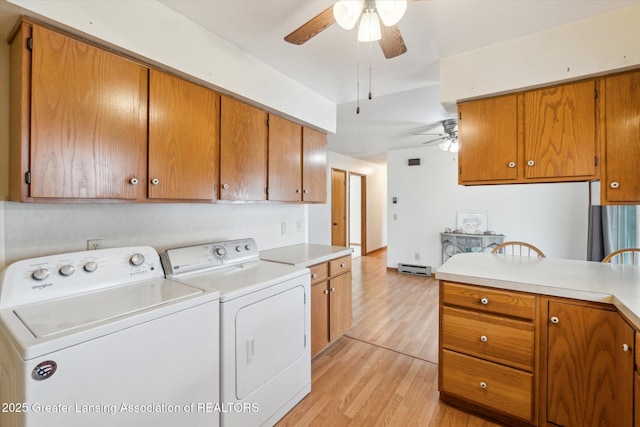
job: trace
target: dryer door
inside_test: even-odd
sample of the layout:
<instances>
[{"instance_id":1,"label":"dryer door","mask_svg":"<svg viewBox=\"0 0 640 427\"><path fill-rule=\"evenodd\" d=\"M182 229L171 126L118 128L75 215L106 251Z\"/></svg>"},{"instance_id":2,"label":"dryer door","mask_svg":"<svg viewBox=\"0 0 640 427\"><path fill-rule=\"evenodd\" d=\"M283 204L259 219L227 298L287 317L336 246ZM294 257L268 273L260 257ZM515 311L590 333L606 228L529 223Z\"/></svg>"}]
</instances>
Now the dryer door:
<instances>
[{"instance_id":1,"label":"dryer door","mask_svg":"<svg viewBox=\"0 0 640 427\"><path fill-rule=\"evenodd\" d=\"M300 285L241 308L238 312L236 318L236 398L241 400L248 396L303 356L305 349L305 288Z\"/></svg>"}]
</instances>

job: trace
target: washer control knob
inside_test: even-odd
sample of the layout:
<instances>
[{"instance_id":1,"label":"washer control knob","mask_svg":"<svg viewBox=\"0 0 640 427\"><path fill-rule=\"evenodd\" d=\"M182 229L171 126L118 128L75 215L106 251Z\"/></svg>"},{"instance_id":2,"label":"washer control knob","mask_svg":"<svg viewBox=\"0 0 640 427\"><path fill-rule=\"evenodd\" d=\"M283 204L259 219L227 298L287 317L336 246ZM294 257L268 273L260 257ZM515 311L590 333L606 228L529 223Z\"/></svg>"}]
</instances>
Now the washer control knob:
<instances>
[{"instance_id":1,"label":"washer control knob","mask_svg":"<svg viewBox=\"0 0 640 427\"><path fill-rule=\"evenodd\" d=\"M251 250L251 246L249 245L245 245L245 250L249 251Z\"/></svg>"},{"instance_id":2,"label":"washer control knob","mask_svg":"<svg viewBox=\"0 0 640 427\"><path fill-rule=\"evenodd\" d=\"M64 276L68 276L72 275L75 271L75 267L73 265L69 264L65 265L64 265L60 268L59 273Z\"/></svg>"},{"instance_id":3,"label":"washer control knob","mask_svg":"<svg viewBox=\"0 0 640 427\"><path fill-rule=\"evenodd\" d=\"M130 257L129 262L132 266L138 266L142 265L145 261L145 256L139 253L135 253L137 254L134 254Z\"/></svg>"},{"instance_id":4,"label":"washer control knob","mask_svg":"<svg viewBox=\"0 0 640 427\"><path fill-rule=\"evenodd\" d=\"M217 258L222 259L226 257L227 253L225 248L221 246L215 246L212 251L213 255Z\"/></svg>"},{"instance_id":5,"label":"washer control knob","mask_svg":"<svg viewBox=\"0 0 640 427\"><path fill-rule=\"evenodd\" d=\"M95 271L98 267L98 266L97 262L93 261L90 261L86 263L83 268L85 271L90 273Z\"/></svg>"},{"instance_id":6,"label":"washer control knob","mask_svg":"<svg viewBox=\"0 0 640 427\"><path fill-rule=\"evenodd\" d=\"M45 280L49 275L50 273L48 269L44 268L40 268L35 270L32 274L32 278L39 281Z\"/></svg>"}]
</instances>

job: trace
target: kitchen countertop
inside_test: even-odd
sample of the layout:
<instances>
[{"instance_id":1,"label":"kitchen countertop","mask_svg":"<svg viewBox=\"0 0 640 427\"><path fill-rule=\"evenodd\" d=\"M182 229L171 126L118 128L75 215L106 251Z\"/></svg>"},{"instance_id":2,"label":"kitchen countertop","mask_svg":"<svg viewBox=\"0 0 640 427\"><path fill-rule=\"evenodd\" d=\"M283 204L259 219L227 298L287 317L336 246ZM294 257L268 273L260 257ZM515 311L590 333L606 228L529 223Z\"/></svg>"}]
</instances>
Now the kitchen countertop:
<instances>
[{"instance_id":1,"label":"kitchen countertop","mask_svg":"<svg viewBox=\"0 0 640 427\"><path fill-rule=\"evenodd\" d=\"M260 253L260 260L270 261L294 265L301 267L308 267L340 257L352 254L352 249L347 247L313 244L299 244L262 251Z\"/></svg>"},{"instance_id":2,"label":"kitchen countertop","mask_svg":"<svg viewBox=\"0 0 640 427\"><path fill-rule=\"evenodd\" d=\"M506 256L500 254L478 253L462 253L452 257L436 271L436 279L539 294L612 304L632 322L636 328L640 329L640 268L636 266L550 258Z\"/></svg>"}]
</instances>

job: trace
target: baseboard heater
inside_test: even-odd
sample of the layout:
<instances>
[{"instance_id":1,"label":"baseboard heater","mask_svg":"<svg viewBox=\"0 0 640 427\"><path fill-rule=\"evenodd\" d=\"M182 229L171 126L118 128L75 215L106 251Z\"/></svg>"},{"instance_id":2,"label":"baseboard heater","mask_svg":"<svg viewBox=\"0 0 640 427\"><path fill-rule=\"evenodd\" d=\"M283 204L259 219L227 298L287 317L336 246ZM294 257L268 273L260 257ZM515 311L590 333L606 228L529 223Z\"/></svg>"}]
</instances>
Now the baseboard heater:
<instances>
[{"instance_id":1,"label":"baseboard heater","mask_svg":"<svg viewBox=\"0 0 640 427\"><path fill-rule=\"evenodd\" d=\"M423 266L406 264L398 263L398 272L408 274L431 277L431 267L427 266Z\"/></svg>"}]
</instances>

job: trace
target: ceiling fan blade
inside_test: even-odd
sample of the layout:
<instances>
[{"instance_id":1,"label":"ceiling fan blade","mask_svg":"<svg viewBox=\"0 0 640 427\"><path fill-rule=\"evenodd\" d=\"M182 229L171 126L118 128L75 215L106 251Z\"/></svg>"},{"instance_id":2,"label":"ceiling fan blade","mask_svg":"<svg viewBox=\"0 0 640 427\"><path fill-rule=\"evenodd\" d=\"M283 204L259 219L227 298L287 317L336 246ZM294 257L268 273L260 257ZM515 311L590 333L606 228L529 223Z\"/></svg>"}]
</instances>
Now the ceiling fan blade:
<instances>
[{"instance_id":1,"label":"ceiling fan blade","mask_svg":"<svg viewBox=\"0 0 640 427\"><path fill-rule=\"evenodd\" d=\"M389 27L382 25L381 30L382 37L379 41L379 44L386 59L390 59L403 54L408 51L399 29L396 25Z\"/></svg>"},{"instance_id":2,"label":"ceiling fan blade","mask_svg":"<svg viewBox=\"0 0 640 427\"><path fill-rule=\"evenodd\" d=\"M284 40L292 44L301 45L328 27L335 23L335 19L333 15L333 6L331 6L304 24L285 37Z\"/></svg>"},{"instance_id":3,"label":"ceiling fan blade","mask_svg":"<svg viewBox=\"0 0 640 427\"><path fill-rule=\"evenodd\" d=\"M448 136L444 136L435 139L424 142L422 143L424 144L428 144L443 140L449 139L449 137Z\"/></svg>"}]
</instances>

